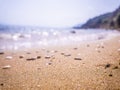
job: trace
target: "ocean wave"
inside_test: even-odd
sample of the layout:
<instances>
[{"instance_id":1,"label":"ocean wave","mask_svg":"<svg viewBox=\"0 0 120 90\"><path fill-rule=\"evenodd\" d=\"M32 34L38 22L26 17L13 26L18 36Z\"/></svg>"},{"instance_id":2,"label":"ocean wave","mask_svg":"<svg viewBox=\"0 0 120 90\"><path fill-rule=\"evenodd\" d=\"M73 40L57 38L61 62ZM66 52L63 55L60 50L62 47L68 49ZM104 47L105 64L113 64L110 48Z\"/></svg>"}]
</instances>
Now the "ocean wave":
<instances>
[{"instance_id":1,"label":"ocean wave","mask_svg":"<svg viewBox=\"0 0 120 90\"><path fill-rule=\"evenodd\" d=\"M91 41L105 39L118 35L120 35L120 33L116 31L106 30L76 30L72 29L66 30L62 30L51 29L47 30L34 30L28 33L27 31L23 32L22 30L22 32L8 33L4 32L0 33L0 44L1 48L10 48L14 49L13 48L17 49L21 47L30 47L34 45L43 46L57 45L64 44L62 45L67 44L80 42Z\"/></svg>"}]
</instances>

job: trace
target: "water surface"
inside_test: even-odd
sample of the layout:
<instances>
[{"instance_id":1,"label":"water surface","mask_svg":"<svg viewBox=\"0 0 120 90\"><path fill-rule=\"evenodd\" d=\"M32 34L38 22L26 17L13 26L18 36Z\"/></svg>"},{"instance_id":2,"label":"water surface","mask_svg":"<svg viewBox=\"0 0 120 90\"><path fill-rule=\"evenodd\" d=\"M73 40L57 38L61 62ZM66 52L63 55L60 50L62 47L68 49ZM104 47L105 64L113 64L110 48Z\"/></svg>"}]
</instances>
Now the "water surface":
<instances>
[{"instance_id":1,"label":"water surface","mask_svg":"<svg viewBox=\"0 0 120 90\"><path fill-rule=\"evenodd\" d=\"M29 28L13 28L15 29L10 29L0 30L0 49L6 49L17 50L21 48L29 48L37 46L55 46L53 45L57 46L75 43L76 43L80 42L79 43L98 40L104 39L107 39L117 35L120 35L120 33L116 31L111 30L107 30L89 29L86 30L82 29L77 30L71 29L54 29L34 28L35 29Z\"/></svg>"}]
</instances>

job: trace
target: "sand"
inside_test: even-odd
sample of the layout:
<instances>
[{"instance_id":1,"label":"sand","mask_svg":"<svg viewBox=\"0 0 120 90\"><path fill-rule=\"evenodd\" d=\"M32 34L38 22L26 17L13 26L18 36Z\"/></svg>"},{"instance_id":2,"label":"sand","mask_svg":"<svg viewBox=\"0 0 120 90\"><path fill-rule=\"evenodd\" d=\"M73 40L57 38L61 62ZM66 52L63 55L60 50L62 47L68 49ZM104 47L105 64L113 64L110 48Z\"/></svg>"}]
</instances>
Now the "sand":
<instances>
[{"instance_id":1,"label":"sand","mask_svg":"<svg viewBox=\"0 0 120 90\"><path fill-rule=\"evenodd\" d=\"M101 40L89 42L67 45L59 47L53 47L43 48L37 47L29 49L24 49L13 51L11 51L7 50L0 54L0 90L120 90L120 40L120 36L105 40Z\"/></svg>"}]
</instances>

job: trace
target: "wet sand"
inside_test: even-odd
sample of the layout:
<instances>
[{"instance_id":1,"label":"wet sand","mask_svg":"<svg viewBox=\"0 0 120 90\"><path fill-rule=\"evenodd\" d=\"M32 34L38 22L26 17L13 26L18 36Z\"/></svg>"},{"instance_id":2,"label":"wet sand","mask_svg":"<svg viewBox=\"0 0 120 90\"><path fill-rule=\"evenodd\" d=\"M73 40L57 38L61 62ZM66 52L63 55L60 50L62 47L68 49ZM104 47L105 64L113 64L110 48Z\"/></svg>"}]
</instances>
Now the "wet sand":
<instances>
[{"instance_id":1,"label":"wet sand","mask_svg":"<svg viewBox=\"0 0 120 90\"><path fill-rule=\"evenodd\" d=\"M120 90L120 37L118 36L119 37L112 38L108 40L100 40L92 42L81 43L69 45L58 47L40 48L37 47L29 49L24 50L8 51L7 50L0 53L0 90Z\"/></svg>"}]
</instances>

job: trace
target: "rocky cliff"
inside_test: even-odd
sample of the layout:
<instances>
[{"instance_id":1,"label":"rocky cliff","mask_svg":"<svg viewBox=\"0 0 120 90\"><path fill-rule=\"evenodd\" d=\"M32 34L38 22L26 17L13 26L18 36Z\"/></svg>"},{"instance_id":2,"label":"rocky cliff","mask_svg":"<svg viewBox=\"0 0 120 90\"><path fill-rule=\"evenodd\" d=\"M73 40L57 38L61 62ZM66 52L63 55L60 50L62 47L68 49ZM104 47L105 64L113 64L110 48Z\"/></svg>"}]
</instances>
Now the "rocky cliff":
<instances>
[{"instance_id":1,"label":"rocky cliff","mask_svg":"<svg viewBox=\"0 0 120 90\"><path fill-rule=\"evenodd\" d=\"M84 29L91 28L99 28L112 29L116 29L120 30L120 7L113 12L101 15L89 20L84 24L80 27L78 28L86 28Z\"/></svg>"}]
</instances>

